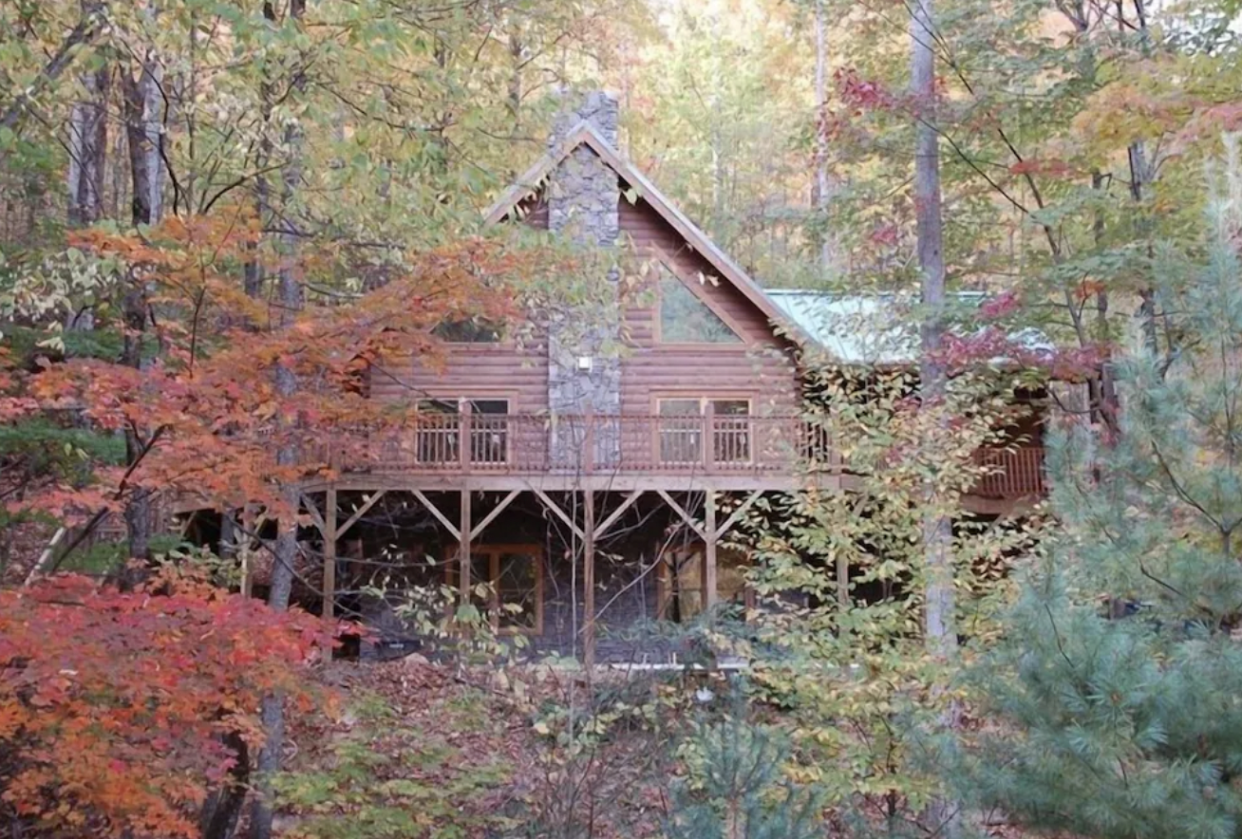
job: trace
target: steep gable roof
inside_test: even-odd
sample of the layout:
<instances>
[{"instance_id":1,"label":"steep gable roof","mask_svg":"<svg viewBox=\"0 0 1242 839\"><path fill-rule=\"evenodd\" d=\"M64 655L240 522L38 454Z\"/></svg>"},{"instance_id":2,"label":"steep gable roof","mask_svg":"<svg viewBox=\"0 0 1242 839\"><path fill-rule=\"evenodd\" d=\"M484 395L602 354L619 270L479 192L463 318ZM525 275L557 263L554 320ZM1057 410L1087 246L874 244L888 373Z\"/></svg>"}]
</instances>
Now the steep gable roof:
<instances>
[{"instance_id":1,"label":"steep gable roof","mask_svg":"<svg viewBox=\"0 0 1242 839\"><path fill-rule=\"evenodd\" d=\"M602 137L593 125L584 120L567 133L565 138L541 157L488 209L485 218L488 223L498 223L511 213L523 199L538 191L552 171L576 149L584 145L589 148L671 226L693 250L702 255L723 278L736 288L774 324L797 330L784 313L753 279L712 241L705 233L678 209L661 191Z\"/></svg>"}]
</instances>

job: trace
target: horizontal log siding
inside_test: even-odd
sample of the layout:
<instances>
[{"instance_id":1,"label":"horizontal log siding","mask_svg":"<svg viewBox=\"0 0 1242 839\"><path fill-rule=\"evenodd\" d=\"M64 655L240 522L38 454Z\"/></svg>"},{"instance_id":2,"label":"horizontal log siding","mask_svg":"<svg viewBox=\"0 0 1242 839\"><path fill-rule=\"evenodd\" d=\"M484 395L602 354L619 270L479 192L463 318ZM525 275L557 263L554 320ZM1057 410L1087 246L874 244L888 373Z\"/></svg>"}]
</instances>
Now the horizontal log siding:
<instances>
[{"instance_id":1,"label":"horizontal log siding","mask_svg":"<svg viewBox=\"0 0 1242 839\"><path fill-rule=\"evenodd\" d=\"M622 361L622 414L650 415L657 395L674 392L751 398L754 413L792 414L798 410L796 376L784 342L774 337L765 316L739 291L722 279L718 285L704 284L693 289L742 330L743 344L696 347L663 346L655 340L656 312L649 295L635 294L644 305L627 307L628 347ZM412 400L426 394L510 397L512 414L535 414L547 411L547 370L546 343L539 341L523 346L478 344L449 346L440 368L417 359L371 372L371 395L380 400ZM656 248L670 257L684 277L717 276L708 262L692 250L643 200L633 204L623 198L619 206L622 237L632 242L641 259L651 256ZM546 204L536 200L526 221L538 227L546 223Z\"/></svg>"},{"instance_id":2,"label":"horizontal log siding","mask_svg":"<svg viewBox=\"0 0 1242 839\"><path fill-rule=\"evenodd\" d=\"M370 373L372 398L388 401L411 401L429 395L439 397L460 396L510 398L509 413L538 413L547 409L547 368L546 345L540 340L524 345L494 344L448 345L438 366L415 358L405 365L393 364Z\"/></svg>"},{"instance_id":3,"label":"horizontal log siding","mask_svg":"<svg viewBox=\"0 0 1242 839\"><path fill-rule=\"evenodd\" d=\"M622 410L624 414L647 414L653 412L656 395L678 391L705 395L750 396L754 413L790 414L797 411L797 378L783 340L775 338L765 315L731 284L721 278L719 284L698 284L693 289L742 332L743 344L694 347L663 346L656 341L656 319L658 315L651 293L637 297L649 305L629 307L625 313L631 349L622 362ZM667 255L683 277L719 277L710 264L687 245L677 232L641 199L634 205L623 198L620 207L620 224L623 237L632 242L640 258L650 258L657 249Z\"/></svg>"}]
</instances>

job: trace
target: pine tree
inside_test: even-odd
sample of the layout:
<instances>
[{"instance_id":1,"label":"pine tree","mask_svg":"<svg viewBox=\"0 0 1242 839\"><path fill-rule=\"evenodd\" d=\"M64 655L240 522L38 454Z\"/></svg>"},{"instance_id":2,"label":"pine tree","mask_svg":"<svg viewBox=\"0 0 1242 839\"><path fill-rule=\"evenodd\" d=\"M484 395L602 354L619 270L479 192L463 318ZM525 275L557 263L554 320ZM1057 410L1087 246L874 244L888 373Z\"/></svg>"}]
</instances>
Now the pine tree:
<instances>
[{"instance_id":1,"label":"pine tree","mask_svg":"<svg viewBox=\"0 0 1242 839\"><path fill-rule=\"evenodd\" d=\"M1117 377L1122 408L1118 433L1105 438L1082 426L1057 437L1053 448L1054 508L1064 530L1028 579L1008 623L1007 640L977 670L993 732L964 749L962 784L983 807L994 807L1033 827L1092 837L1242 837L1242 646L1233 635L1242 617L1242 569L1236 532L1242 525L1242 374L1242 172L1231 140L1226 170L1211 186L1206 239L1197 261L1166 251L1153 257L1160 311L1169 313L1154 353L1148 336L1135 334L1133 352L1118 362Z\"/></svg>"},{"instance_id":2,"label":"pine tree","mask_svg":"<svg viewBox=\"0 0 1242 839\"><path fill-rule=\"evenodd\" d=\"M809 785L796 783L784 774L792 755L789 743L779 731L747 720L747 699L740 685L734 685L730 714L716 720L705 719L696 724L684 749L691 772L672 789L672 807L664 829L669 839L811 839L822 834L821 813L824 803L822 792Z\"/></svg>"}]
</instances>

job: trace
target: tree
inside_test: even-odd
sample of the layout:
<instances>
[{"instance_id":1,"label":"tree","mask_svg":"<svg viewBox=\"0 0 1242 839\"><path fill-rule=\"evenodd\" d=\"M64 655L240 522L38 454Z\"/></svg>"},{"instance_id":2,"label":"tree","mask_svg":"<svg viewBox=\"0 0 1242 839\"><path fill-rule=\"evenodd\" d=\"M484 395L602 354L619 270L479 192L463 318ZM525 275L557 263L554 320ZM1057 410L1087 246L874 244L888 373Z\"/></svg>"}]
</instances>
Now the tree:
<instances>
[{"instance_id":1,"label":"tree","mask_svg":"<svg viewBox=\"0 0 1242 839\"><path fill-rule=\"evenodd\" d=\"M923 407L930 409L944 399L948 378L942 355L946 278L940 176L938 112L934 43L938 34L931 0L917 0L911 15L911 93L916 124L914 190L922 320L920 327L919 397ZM948 663L955 656L957 645L954 569L951 556L952 540L950 511L937 505L935 482L929 479L921 535L926 577L924 620L925 641L935 656ZM956 805L936 799L929 809L929 820L936 830L956 836ZM950 718L956 713L951 704L948 711Z\"/></svg>"},{"instance_id":2,"label":"tree","mask_svg":"<svg viewBox=\"0 0 1242 839\"><path fill-rule=\"evenodd\" d=\"M742 652L753 661L756 695L783 708L779 724L789 730L797 760L790 770L796 778L822 786L832 807L857 818L859 829L893 836L919 833L918 817L947 790L935 742L957 693L949 688L955 671L921 633L929 570L921 533L929 511L957 510L948 548L949 567L962 595L954 605L962 617L954 623L971 638L988 638L993 631L991 618L1006 590L988 569L998 567L1030 537L1021 524L972 520L960 513L962 500L983 474L972 456L977 447L993 444L1014 410L1008 397L1016 379L980 370L960 370L939 404L921 406L914 371L841 370L824 364L815 378L806 414L820 438L834 442L830 456L848 463L852 481L847 493L806 491L767 505L752 519L748 540L759 566L749 580L763 603L753 614ZM807 464L809 477L829 464L814 461ZM929 499L928 475L935 484ZM941 829L933 823L923 833Z\"/></svg>"},{"instance_id":3,"label":"tree","mask_svg":"<svg viewBox=\"0 0 1242 839\"><path fill-rule=\"evenodd\" d=\"M199 836L198 809L210 788L229 783L236 767L248 764L247 752L264 742L257 710L262 695L278 689L305 709L321 700L308 674L315 660L332 649L334 633L322 621L300 612L276 613L257 601L221 591L192 570L167 567L133 593L99 588L91 579L69 576L45 580L28 589L0 591L0 742L5 758L0 764L0 812L6 811L15 833L22 823L63 836Z\"/></svg>"},{"instance_id":4,"label":"tree","mask_svg":"<svg viewBox=\"0 0 1242 839\"><path fill-rule=\"evenodd\" d=\"M628 153L693 218L742 265L771 285L811 283L823 273L812 240L805 232L812 208L808 200L815 188L815 167L808 161L815 114L814 86L807 68L815 53L809 39L798 35L812 25L805 11L794 4L765 2L742 5L712 1L665 16L663 33L640 46L633 80L633 107L623 115L630 139Z\"/></svg>"},{"instance_id":5,"label":"tree","mask_svg":"<svg viewBox=\"0 0 1242 839\"><path fill-rule=\"evenodd\" d=\"M1180 348L1172 358L1152 355L1137 333L1130 351L1116 360L1120 406L1118 433L1111 440L1081 424L1060 434L1056 442L1054 510L1066 528L1023 583L1021 599L1005 624L1004 641L973 674L983 696L982 712L996 716L998 734L965 739L962 787L984 806L996 806L1027 825L1093 837L1238 837L1242 801L1236 785L1242 723L1236 700L1242 655L1234 637L1242 588L1236 531L1242 524L1242 474L1236 454L1242 431L1235 408L1242 383L1242 263L1239 259L1242 223L1236 198L1242 179L1235 138L1230 140L1226 170L1210 184L1204 242L1187 254L1167 245L1156 252L1151 266L1155 295Z\"/></svg>"},{"instance_id":6,"label":"tree","mask_svg":"<svg viewBox=\"0 0 1242 839\"><path fill-rule=\"evenodd\" d=\"M791 749L782 731L748 722L745 689L742 684L732 684L732 705L722 720L697 720L681 750L690 768L688 777L673 785L671 813L665 820L665 833L671 839L810 839L821 834L820 816L824 803L821 791L812 786L795 783L785 773L791 758Z\"/></svg>"}]
</instances>

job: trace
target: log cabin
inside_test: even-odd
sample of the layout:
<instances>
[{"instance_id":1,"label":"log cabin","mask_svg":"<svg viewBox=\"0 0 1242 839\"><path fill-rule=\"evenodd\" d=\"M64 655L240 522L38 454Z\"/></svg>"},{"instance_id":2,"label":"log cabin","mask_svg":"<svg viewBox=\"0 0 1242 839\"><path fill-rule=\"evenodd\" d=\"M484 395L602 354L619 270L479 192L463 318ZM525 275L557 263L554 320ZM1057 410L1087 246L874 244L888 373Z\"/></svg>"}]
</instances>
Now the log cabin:
<instances>
[{"instance_id":1,"label":"log cabin","mask_svg":"<svg viewBox=\"0 0 1242 839\"><path fill-rule=\"evenodd\" d=\"M663 662L678 652L654 641L627 638L627 629L647 620L685 621L725 600L746 600L745 557L720 546L758 498L797 491L806 477L799 464L808 436L800 415L799 343L838 344L843 336L819 334L806 309L819 299L811 292L766 292L617 150L617 106L606 94L592 93L558 119L546 152L486 213L489 224L527 224L586 247L624 249L653 268L648 295L617 296L615 324L578 335L559 322L539 324L532 339L516 342L497 324L446 324L437 334L446 344L445 362L433 369L415 359L372 372L370 398L407 402L417 393L417 429L383 445L368 463L345 464L337 479L304 487L320 537L324 613L364 614L385 634L401 635L400 621L358 594L377 568L410 585L443 582L470 598L478 583L490 584L485 609L499 633L523 635L534 653L577 657L586 662ZM1000 515L1044 492L1038 424L1018 449L983 454L1003 466L968 501L977 514ZM827 470L815 478L820 489L844 491L841 473ZM597 282L619 286L616 270L599 277Z\"/></svg>"}]
</instances>

